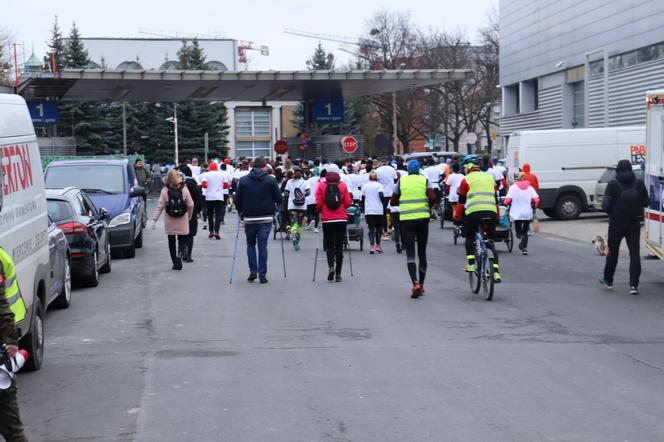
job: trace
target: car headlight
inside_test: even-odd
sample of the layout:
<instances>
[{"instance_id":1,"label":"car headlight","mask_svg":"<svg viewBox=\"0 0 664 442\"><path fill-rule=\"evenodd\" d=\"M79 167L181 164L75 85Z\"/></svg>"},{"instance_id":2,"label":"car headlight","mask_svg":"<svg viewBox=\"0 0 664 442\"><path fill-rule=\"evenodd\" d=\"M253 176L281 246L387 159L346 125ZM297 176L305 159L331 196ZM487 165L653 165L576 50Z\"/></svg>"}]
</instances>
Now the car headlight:
<instances>
[{"instance_id":1,"label":"car headlight","mask_svg":"<svg viewBox=\"0 0 664 442\"><path fill-rule=\"evenodd\" d=\"M109 224L109 227L114 227L127 224L131 222L131 217L130 213L125 212L113 218Z\"/></svg>"}]
</instances>

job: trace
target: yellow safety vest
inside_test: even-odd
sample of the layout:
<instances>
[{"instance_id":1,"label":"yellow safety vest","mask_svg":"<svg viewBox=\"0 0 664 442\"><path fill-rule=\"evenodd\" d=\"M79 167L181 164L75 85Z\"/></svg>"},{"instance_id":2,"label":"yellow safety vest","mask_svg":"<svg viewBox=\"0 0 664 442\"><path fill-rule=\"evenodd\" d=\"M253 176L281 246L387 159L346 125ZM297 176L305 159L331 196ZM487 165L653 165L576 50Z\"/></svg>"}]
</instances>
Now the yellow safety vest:
<instances>
[{"instance_id":1,"label":"yellow safety vest","mask_svg":"<svg viewBox=\"0 0 664 442\"><path fill-rule=\"evenodd\" d=\"M400 197L399 201L400 217L400 221L405 221L421 219L428 219L430 215L427 193L427 181L425 177L419 175L411 174L400 178Z\"/></svg>"},{"instance_id":2,"label":"yellow safety vest","mask_svg":"<svg viewBox=\"0 0 664 442\"><path fill-rule=\"evenodd\" d=\"M472 172L464 178L469 186L469 190L466 197L465 210L466 215L476 212L487 211L497 213L496 203L495 182L493 177L487 173L483 172Z\"/></svg>"},{"instance_id":3,"label":"yellow safety vest","mask_svg":"<svg viewBox=\"0 0 664 442\"><path fill-rule=\"evenodd\" d=\"M4 296L8 303L12 312L14 313L16 323L23 321L27 314L25 303L22 297L16 275L15 267L12 258L0 247L0 272L3 276L2 281L2 287L4 290Z\"/></svg>"}]
</instances>

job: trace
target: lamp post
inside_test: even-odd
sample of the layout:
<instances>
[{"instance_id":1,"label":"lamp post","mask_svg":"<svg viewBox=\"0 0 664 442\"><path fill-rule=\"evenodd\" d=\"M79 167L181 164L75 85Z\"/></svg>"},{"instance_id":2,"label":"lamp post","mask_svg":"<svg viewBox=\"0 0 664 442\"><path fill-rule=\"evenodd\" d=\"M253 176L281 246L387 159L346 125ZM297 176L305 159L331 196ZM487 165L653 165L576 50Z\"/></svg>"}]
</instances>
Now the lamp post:
<instances>
[{"instance_id":1,"label":"lamp post","mask_svg":"<svg viewBox=\"0 0 664 442\"><path fill-rule=\"evenodd\" d=\"M174 103L174 116L172 117L167 118L166 120L174 124L174 137L175 157L175 163L176 167L179 163L178 140L178 130L177 109L177 105L178 104Z\"/></svg>"}]
</instances>

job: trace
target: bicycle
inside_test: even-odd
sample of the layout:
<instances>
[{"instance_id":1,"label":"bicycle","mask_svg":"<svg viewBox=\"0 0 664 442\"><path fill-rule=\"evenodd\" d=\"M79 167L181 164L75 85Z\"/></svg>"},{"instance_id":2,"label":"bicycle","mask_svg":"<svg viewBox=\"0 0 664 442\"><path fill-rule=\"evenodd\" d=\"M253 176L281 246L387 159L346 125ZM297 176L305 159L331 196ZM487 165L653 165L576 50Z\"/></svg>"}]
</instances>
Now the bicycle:
<instances>
[{"instance_id":1,"label":"bicycle","mask_svg":"<svg viewBox=\"0 0 664 442\"><path fill-rule=\"evenodd\" d=\"M470 286L472 293L477 294L482 289L483 295L485 300L489 301L493 300L495 282L494 273L494 266L495 258L493 252L489 247L488 228L488 224L494 221L490 218L482 218L480 227L475 233L475 258L476 267L475 272L468 272Z\"/></svg>"}]
</instances>

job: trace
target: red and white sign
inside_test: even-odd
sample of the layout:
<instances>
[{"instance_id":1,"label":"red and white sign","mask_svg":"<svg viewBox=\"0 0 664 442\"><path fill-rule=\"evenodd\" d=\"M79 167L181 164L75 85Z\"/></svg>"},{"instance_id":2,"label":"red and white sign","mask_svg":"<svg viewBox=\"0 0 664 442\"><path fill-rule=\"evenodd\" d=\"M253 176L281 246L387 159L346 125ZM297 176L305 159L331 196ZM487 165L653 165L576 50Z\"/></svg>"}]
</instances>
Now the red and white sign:
<instances>
[{"instance_id":1,"label":"red and white sign","mask_svg":"<svg viewBox=\"0 0 664 442\"><path fill-rule=\"evenodd\" d=\"M358 143L357 141L354 137L350 136L345 136L347 137L342 137L341 142L343 151L348 154L352 154L356 152L358 148Z\"/></svg>"},{"instance_id":2,"label":"red and white sign","mask_svg":"<svg viewBox=\"0 0 664 442\"><path fill-rule=\"evenodd\" d=\"M288 151L288 145L286 141L282 139L283 140L279 140L275 143L274 148L275 152L280 155L286 154Z\"/></svg>"}]
</instances>

